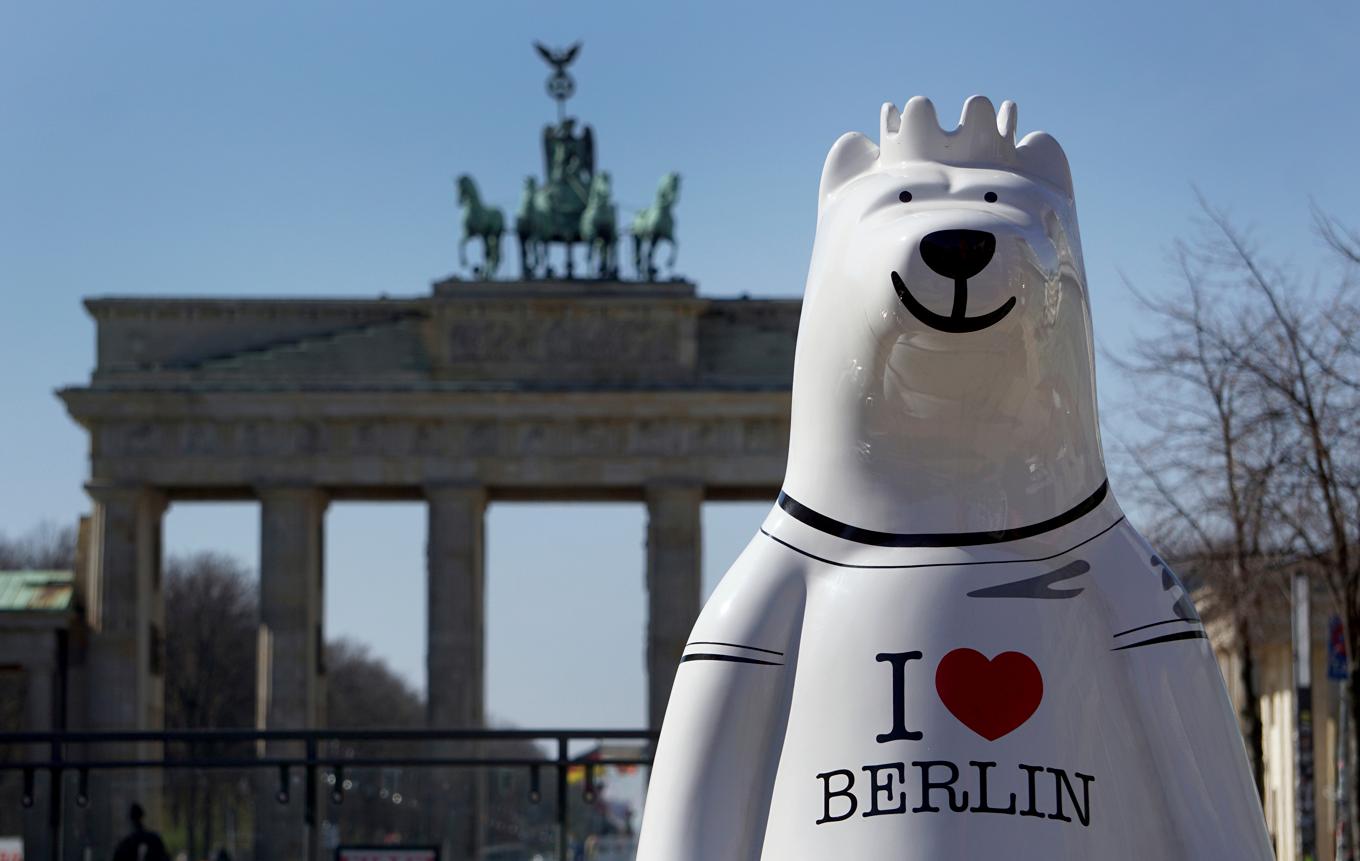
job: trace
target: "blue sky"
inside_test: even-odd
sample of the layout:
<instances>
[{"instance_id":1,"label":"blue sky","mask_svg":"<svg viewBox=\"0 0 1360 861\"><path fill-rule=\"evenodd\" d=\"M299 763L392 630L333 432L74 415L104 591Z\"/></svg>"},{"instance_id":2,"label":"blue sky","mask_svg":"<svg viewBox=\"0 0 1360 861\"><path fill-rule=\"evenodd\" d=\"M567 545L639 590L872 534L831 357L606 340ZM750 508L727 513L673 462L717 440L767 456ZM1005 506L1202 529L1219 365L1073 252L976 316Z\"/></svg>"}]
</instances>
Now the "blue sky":
<instances>
[{"instance_id":1,"label":"blue sky","mask_svg":"<svg viewBox=\"0 0 1360 861\"><path fill-rule=\"evenodd\" d=\"M457 216L451 179L469 171L492 203L513 209L524 174L540 172L540 127L554 117L531 41L585 41L571 111L595 127L599 156L625 212L648 203L661 173L675 168L684 176L679 208L680 268L707 295L791 296L800 293L813 231L818 173L827 148L846 129L875 133L880 102L928 94L948 121L972 92L1019 102L1021 133L1041 127L1061 140L1073 163L1098 342L1118 353L1139 321L1118 283L1120 271L1153 289L1165 281L1164 249L1191 228L1193 184L1247 225L1270 251L1306 269L1320 248L1307 227L1310 198L1352 224L1360 223L1357 169L1360 10L1352 3L1087 3L921 4L686 3L682 4L444 3L0 4L0 531L20 532L44 518L66 521L84 509L85 440L51 392L88 377L94 330L79 301L86 295L417 295L456 267ZM489 514L490 709L519 725L642 723L642 507L503 505ZM345 504L329 514L327 620L331 632L359 636L422 685L424 516L418 506ZM221 548L255 561L257 510L247 506L177 506L167 518L167 549ZM763 506L706 506L705 581L711 586L757 524ZM1102 367L1100 381L1105 412L1134 388ZM531 521L556 552L514 543L508 535ZM548 663L523 640L524 631L561 642Z\"/></svg>"}]
</instances>

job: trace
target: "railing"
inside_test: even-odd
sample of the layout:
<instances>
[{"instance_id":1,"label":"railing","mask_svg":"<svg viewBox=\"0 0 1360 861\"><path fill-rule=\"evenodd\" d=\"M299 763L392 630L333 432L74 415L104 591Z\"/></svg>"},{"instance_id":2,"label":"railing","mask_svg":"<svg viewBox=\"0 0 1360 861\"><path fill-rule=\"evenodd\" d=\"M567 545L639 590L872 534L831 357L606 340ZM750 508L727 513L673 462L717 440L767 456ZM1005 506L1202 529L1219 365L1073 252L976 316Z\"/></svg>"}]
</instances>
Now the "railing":
<instances>
[{"instance_id":1,"label":"railing","mask_svg":"<svg viewBox=\"0 0 1360 861\"><path fill-rule=\"evenodd\" d=\"M44 746L48 757L0 760L0 774L22 772L23 782L22 805L34 806L37 772L50 773L48 810L51 845L57 846L62 827L64 774L78 774L75 802L81 808L89 803L89 773L107 770L242 769L277 769L279 776L278 804L290 802L291 771L299 768L304 776L304 811L309 857L315 857L320 770L329 770L332 803L343 801L345 769L369 767L488 768L525 768L529 773L530 801L537 804L541 798L540 771L553 768L556 787L557 856L562 861L568 860L568 771L573 768L584 768L583 795L588 802L595 798L598 770L608 766L650 766L657 732L649 730L525 730L521 729L455 730L423 729L379 730L265 730L233 729L106 732L48 732L0 733L0 750ZM245 744L255 742L255 756L196 754L124 759L98 757L98 748L109 745L184 744L227 743ZM343 742L400 742L461 743L474 749L473 755L352 756L326 750ZM476 753L477 742L549 742L556 754L552 756L481 756ZM639 755L571 755L572 742L638 741ZM302 746L300 755L284 755L268 749L289 743ZM78 754L69 749L74 745L82 746Z\"/></svg>"}]
</instances>

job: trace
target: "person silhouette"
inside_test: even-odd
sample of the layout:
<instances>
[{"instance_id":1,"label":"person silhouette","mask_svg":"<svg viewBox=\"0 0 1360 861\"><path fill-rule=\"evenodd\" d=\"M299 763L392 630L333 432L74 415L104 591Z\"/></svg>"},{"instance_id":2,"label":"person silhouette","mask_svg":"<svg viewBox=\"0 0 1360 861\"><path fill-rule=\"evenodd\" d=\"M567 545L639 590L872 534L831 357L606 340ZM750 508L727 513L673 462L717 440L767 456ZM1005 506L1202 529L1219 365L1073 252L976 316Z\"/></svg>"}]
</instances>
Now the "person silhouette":
<instances>
[{"instance_id":1,"label":"person silhouette","mask_svg":"<svg viewBox=\"0 0 1360 861\"><path fill-rule=\"evenodd\" d=\"M134 802L130 807L129 816L133 826L133 831L119 843L114 852L112 861L171 861L160 835L145 828L143 821L145 813L140 804Z\"/></svg>"}]
</instances>

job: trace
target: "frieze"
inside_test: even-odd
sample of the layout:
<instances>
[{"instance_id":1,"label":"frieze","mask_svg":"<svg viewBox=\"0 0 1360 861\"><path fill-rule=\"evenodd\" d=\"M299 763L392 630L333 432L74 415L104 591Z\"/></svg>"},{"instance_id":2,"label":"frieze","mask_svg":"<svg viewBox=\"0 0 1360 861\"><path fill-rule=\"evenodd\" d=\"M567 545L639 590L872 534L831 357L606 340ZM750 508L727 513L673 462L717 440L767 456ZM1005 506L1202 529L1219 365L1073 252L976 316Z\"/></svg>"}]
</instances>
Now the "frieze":
<instances>
[{"instance_id":1,"label":"frieze","mask_svg":"<svg viewBox=\"0 0 1360 861\"><path fill-rule=\"evenodd\" d=\"M782 455L786 446L786 420L722 416L718 417L475 419L442 421L426 420L260 420L228 421L176 420L155 422L109 420L96 423L92 429L95 459L239 458L280 459L332 457L535 459L561 457L629 457L678 458L690 456Z\"/></svg>"},{"instance_id":2,"label":"frieze","mask_svg":"<svg viewBox=\"0 0 1360 861\"><path fill-rule=\"evenodd\" d=\"M588 374L610 378L636 378L643 369L652 376L670 366L674 373L693 373L695 316L690 312L665 304L618 304L584 302L577 304L548 303L552 307L538 307L534 304L507 305L503 303L459 308L457 315L446 314L441 321L445 368L451 372L473 369L475 378L519 377L535 365L540 368L530 376L555 377Z\"/></svg>"}]
</instances>

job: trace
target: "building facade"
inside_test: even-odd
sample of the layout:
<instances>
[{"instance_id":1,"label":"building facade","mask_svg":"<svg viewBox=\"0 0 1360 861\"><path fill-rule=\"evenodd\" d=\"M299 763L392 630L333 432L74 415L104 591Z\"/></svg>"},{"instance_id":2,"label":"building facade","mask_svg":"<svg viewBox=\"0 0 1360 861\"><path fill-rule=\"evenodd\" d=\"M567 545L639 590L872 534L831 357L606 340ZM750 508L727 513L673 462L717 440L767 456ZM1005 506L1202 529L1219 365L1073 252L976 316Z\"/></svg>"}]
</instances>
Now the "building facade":
<instances>
[{"instance_id":1,"label":"building facade","mask_svg":"<svg viewBox=\"0 0 1360 861\"><path fill-rule=\"evenodd\" d=\"M1279 861L1304 861L1297 851L1299 789L1296 774L1296 692L1288 597L1265 605L1256 621L1253 645L1257 699L1263 730L1264 809L1267 825ZM1315 583L1311 600L1310 652L1308 658L1311 670L1311 718L1313 773L1311 798L1313 814L1312 833L1318 859L1336 859L1338 816L1338 773L1342 719L1342 681L1329 677L1332 617L1327 592ZM1234 633L1228 625L1210 618L1206 625L1234 708L1242 709L1246 695L1242 683ZM1207 596L1197 595L1202 604Z\"/></svg>"}]
</instances>

